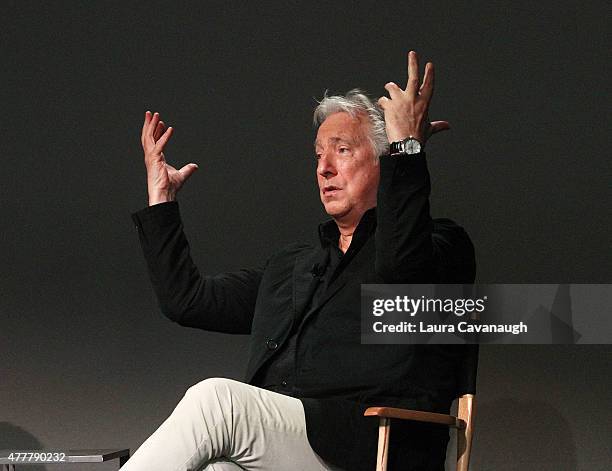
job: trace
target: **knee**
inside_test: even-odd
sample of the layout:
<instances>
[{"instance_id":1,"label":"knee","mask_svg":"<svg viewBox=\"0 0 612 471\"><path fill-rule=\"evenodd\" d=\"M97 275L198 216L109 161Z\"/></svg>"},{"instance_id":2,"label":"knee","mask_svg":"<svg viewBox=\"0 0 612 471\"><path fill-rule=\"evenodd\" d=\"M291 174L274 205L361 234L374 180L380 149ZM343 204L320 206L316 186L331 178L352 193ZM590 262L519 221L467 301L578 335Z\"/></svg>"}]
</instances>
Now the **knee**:
<instances>
[{"instance_id":1,"label":"knee","mask_svg":"<svg viewBox=\"0 0 612 471\"><path fill-rule=\"evenodd\" d=\"M223 389L227 389L229 386L229 384L234 381L229 379L225 378L214 377L205 379L193 385L187 389L186 394L197 394L206 393L210 391L217 391Z\"/></svg>"},{"instance_id":2,"label":"knee","mask_svg":"<svg viewBox=\"0 0 612 471\"><path fill-rule=\"evenodd\" d=\"M208 378L195 384L188 389L185 394L185 399L190 400L195 400L199 402L203 401L208 402L217 402L224 398L228 398L233 395L233 391L240 383L231 379L214 377L216 378Z\"/></svg>"},{"instance_id":3,"label":"knee","mask_svg":"<svg viewBox=\"0 0 612 471\"><path fill-rule=\"evenodd\" d=\"M243 407L243 401L240 388L245 386L243 383L225 378L208 378L190 387L187 391L177 407L178 409L188 411L190 415L197 411L208 414L215 419L212 421L225 421L228 415L233 416L240 413L239 412Z\"/></svg>"}]
</instances>

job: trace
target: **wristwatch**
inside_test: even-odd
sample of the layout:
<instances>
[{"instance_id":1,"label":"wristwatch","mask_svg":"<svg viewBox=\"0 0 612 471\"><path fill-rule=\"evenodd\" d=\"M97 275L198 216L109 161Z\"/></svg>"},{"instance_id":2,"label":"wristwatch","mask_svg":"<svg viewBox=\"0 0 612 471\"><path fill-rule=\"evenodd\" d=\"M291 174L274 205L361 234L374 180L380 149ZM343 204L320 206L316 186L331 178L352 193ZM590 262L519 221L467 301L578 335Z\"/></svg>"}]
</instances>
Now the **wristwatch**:
<instances>
[{"instance_id":1,"label":"wristwatch","mask_svg":"<svg viewBox=\"0 0 612 471\"><path fill-rule=\"evenodd\" d=\"M394 142L390 144L390 155L395 157L405 155L410 155L417 154L421 152L423 147L421 143L417 139L412 136L410 136L403 140Z\"/></svg>"}]
</instances>

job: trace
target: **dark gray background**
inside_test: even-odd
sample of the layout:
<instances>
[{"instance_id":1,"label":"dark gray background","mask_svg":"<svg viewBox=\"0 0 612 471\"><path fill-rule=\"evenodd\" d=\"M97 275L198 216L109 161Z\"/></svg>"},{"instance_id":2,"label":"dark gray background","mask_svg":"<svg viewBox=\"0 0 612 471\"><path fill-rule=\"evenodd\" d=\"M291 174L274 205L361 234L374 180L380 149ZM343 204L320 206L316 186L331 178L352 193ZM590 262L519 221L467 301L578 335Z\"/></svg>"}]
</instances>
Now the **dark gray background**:
<instances>
[{"instance_id":1,"label":"dark gray background","mask_svg":"<svg viewBox=\"0 0 612 471\"><path fill-rule=\"evenodd\" d=\"M432 214L454 218L467 229L477 248L479 282L611 282L610 226L609 47L610 2L567 3L550 6L540 2L467 2L328 3L315 6L310 2L163 2L3 2L2 6L2 118L0 190L2 217L0 264L0 447L137 447L166 417L189 385L209 376L243 377L247 339L180 328L159 314L129 214L146 204L145 175L139 139L144 110L157 110L176 129L166 155L172 163L198 162L200 167L180 196L181 207L194 255L202 270L209 273L256 264L289 241L311 239L324 216L316 191L311 112L326 88L339 93L358 86L379 97L387 80L405 83L407 49L437 64L436 91L430 118L449 120L453 130L434 136L427 147L433 183ZM610 346L487 346L481 350L478 426L473 457L475 470L554 469L608 469L611 455Z\"/></svg>"}]
</instances>

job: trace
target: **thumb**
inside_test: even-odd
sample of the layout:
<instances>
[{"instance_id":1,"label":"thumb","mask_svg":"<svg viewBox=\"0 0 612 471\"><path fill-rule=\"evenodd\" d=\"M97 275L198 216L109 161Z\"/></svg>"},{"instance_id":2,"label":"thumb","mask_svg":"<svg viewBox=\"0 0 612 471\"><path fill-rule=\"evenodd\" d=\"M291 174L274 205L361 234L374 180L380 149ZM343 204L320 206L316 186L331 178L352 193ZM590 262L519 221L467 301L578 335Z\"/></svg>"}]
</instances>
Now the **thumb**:
<instances>
[{"instance_id":1,"label":"thumb","mask_svg":"<svg viewBox=\"0 0 612 471\"><path fill-rule=\"evenodd\" d=\"M198 168L198 165L194 163L191 163L186 165L179 170L180 175L182 176L182 180L183 182L187 180Z\"/></svg>"},{"instance_id":2,"label":"thumb","mask_svg":"<svg viewBox=\"0 0 612 471\"><path fill-rule=\"evenodd\" d=\"M450 128L450 124L446 121L434 121L430 123L430 134L433 134L442 131L451 129Z\"/></svg>"}]
</instances>

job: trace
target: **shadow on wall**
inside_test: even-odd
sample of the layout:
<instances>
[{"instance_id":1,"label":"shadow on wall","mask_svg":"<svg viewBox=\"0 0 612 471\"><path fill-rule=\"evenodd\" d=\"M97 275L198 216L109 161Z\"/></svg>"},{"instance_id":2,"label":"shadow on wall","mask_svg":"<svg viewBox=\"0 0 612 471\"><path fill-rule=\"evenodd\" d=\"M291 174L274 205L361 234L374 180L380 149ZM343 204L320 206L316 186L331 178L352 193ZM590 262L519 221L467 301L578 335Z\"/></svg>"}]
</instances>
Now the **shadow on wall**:
<instances>
[{"instance_id":1,"label":"shadow on wall","mask_svg":"<svg viewBox=\"0 0 612 471\"><path fill-rule=\"evenodd\" d=\"M483 471L487 470L506 471L522 469L536 469L540 471L577 471L576 446L573 438L571 426L559 411L547 403L540 401L521 401L511 398L476 404L475 428L476 434L474 439L471 468L475 471Z\"/></svg>"},{"instance_id":2,"label":"shadow on wall","mask_svg":"<svg viewBox=\"0 0 612 471\"><path fill-rule=\"evenodd\" d=\"M0 422L0 449L5 450L35 450L44 448L41 442L35 437L24 429L7 422ZM42 465L38 466L27 466L28 471L47 471L46 467Z\"/></svg>"}]
</instances>

